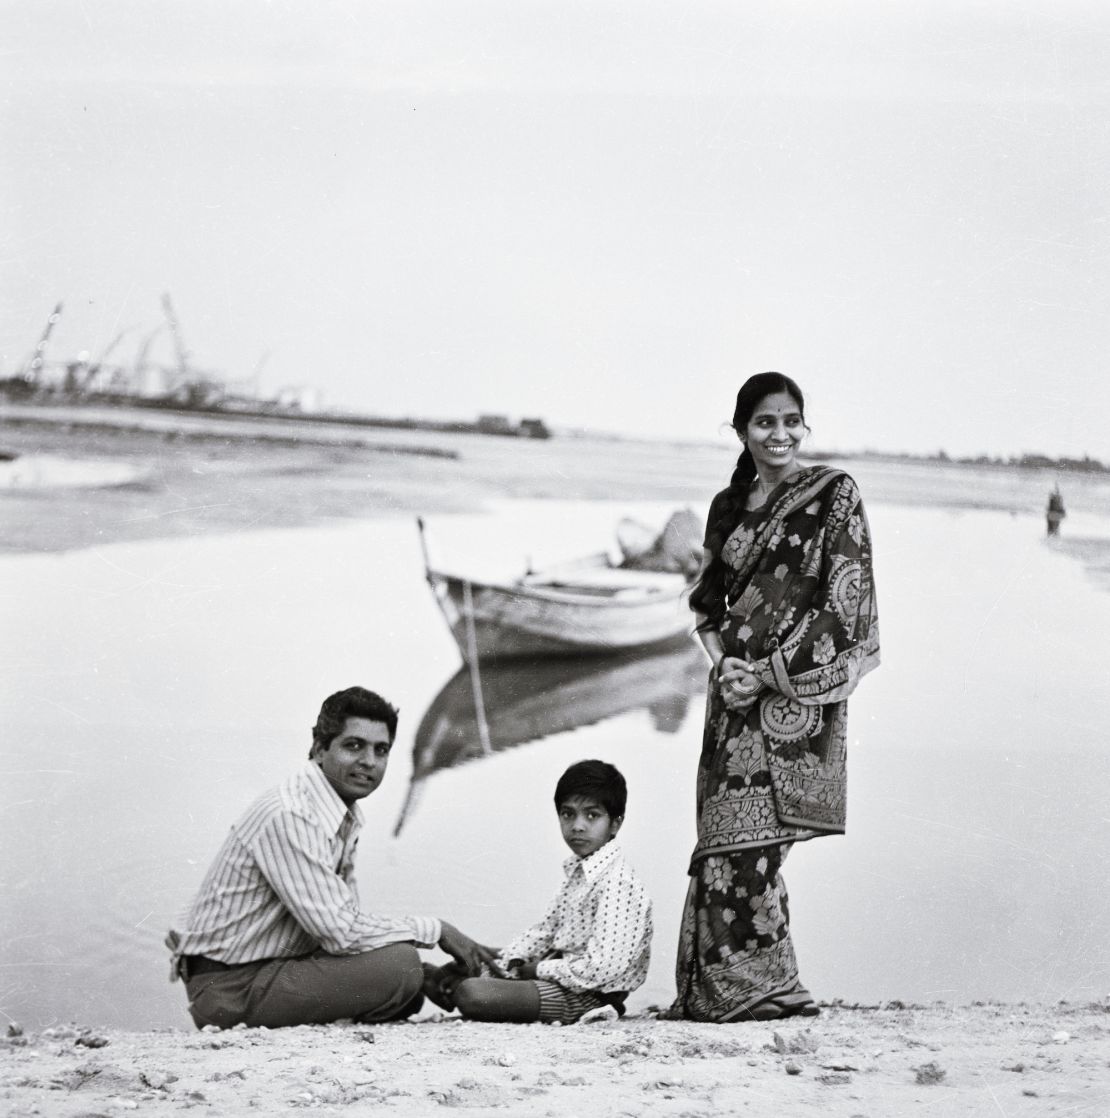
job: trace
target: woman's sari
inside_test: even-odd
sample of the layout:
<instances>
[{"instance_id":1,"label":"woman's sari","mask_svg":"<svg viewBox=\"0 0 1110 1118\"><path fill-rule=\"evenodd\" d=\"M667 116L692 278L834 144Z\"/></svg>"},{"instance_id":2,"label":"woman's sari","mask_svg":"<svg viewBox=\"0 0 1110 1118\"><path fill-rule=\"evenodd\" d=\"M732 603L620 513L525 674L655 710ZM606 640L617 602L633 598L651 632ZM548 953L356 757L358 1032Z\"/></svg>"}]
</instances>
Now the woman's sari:
<instances>
[{"instance_id":1,"label":"woman's sari","mask_svg":"<svg viewBox=\"0 0 1110 1118\"><path fill-rule=\"evenodd\" d=\"M750 661L766 688L748 711L729 711L711 677L697 787L698 839L690 867L691 881L680 933L675 1013L698 1020L731 1021L804 1004L789 929L787 894L778 870L792 842L844 831L846 811L846 699L862 675L879 665L878 630L867 521L855 482L840 470L815 465L784 481L759 509L744 513L723 542L707 532L706 547L724 563L726 607L718 623L726 654ZM717 502L728 498L721 493L710 510L709 525L717 523Z\"/></svg>"}]
</instances>

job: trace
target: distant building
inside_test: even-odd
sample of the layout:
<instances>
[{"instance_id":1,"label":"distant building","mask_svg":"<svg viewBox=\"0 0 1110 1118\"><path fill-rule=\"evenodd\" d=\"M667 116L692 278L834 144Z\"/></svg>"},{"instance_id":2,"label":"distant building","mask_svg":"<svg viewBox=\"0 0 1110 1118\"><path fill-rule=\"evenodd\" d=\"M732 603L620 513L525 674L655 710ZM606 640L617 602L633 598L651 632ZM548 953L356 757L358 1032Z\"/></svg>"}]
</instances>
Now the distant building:
<instances>
[{"instance_id":1,"label":"distant building","mask_svg":"<svg viewBox=\"0 0 1110 1118\"><path fill-rule=\"evenodd\" d=\"M481 433L510 435L515 433L513 428L507 416L496 414L479 415L476 426Z\"/></svg>"},{"instance_id":2,"label":"distant building","mask_svg":"<svg viewBox=\"0 0 1110 1118\"><path fill-rule=\"evenodd\" d=\"M219 407L225 396L224 385L218 381L202 376L194 376L176 385L166 399L187 408L210 409Z\"/></svg>"},{"instance_id":3,"label":"distant building","mask_svg":"<svg viewBox=\"0 0 1110 1118\"><path fill-rule=\"evenodd\" d=\"M479 416L473 428L480 433L509 436L540 438L550 438L551 433L541 418L526 418L514 425L507 416L499 414L485 414Z\"/></svg>"},{"instance_id":4,"label":"distant building","mask_svg":"<svg viewBox=\"0 0 1110 1118\"><path fill-rule=\"evenodd\" d=\"M551 431L541 418L523 418L520 423L520 433L526 437L546 439L551 437Z\"/></svg>"}]
</instances>

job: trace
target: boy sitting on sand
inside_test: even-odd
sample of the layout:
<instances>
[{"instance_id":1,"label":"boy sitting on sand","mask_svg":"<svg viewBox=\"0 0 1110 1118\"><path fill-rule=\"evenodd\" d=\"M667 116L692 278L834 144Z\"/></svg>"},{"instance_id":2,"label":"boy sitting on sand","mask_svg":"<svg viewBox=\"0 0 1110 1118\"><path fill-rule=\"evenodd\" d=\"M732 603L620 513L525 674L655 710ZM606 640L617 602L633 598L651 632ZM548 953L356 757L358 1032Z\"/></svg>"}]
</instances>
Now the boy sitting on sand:
<instances>
[{"instance_id":1,"label":"boy sitting on sand","mask_svg":"<svg viewBox=\"0 0 1110 1118\"><path fill-rule=\"evenodd\" d=\"M563 837L574 856L563 863L567 878L542 920L501 949L493 964L483 967L483 977L468 978L455 963L438 968L425 964L425 994L443 1009L457 1009L467 1018L495 1022L576 1022L585 1014L609 1006L622 1015L627 994L645 982L652 931L651 903L643 886L614 841L623 821L627 796L625 779L613 765L592 759L570 766L560 779L553 795Z\"/></svg>"}]
</instances>

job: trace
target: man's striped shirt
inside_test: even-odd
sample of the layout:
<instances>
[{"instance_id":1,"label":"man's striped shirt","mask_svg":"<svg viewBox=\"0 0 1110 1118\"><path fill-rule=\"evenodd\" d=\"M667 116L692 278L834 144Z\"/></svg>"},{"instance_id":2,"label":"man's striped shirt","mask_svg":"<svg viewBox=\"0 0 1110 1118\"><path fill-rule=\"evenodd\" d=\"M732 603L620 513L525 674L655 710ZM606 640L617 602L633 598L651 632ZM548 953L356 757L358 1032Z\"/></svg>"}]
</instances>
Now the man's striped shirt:
<instances>
[{"instance_id":1,"label":"man's striped shirt","mask_svg":"<svg viewBox=\"0 0 1110 1118\"><path fill-rule=\"evenodd\" d=\"M375 915L360 908L352 863L364 817L356 803L349 811L316 764L309 763L274 789L261 796L232 828L177 931L171 931L167 940L176 964L180 955L202 955L229 964L305 955L321 948L331 954L354 954L404 941L433 947L442 935L440 920L431 917Z\"/></svg>"}]
</instances>

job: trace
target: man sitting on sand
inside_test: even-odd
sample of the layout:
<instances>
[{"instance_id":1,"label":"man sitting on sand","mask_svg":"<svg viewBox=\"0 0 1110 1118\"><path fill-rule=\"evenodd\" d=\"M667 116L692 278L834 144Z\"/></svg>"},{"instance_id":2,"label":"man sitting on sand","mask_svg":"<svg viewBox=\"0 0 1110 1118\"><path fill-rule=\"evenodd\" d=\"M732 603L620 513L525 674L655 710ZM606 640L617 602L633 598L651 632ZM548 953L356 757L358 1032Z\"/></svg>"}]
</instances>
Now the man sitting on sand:
<instances>
[{"instance_id":1,"label":"man sitting on sand","mask_svg":"<svg viewBox=\"0 0 1110 1118\"><path fill-rule=\"evenodd\" d=\"M166 941L173 954L173 977L185 981L190 1013L197 1026L284 1026L325 1023L348 1017L366 1022L404 1019L422 1004L423 969L416 947L440 946L467 973L476 973L494 954L443 920L421 916L390 917L368 912L359 905L352 862L363 819L357 801L371 794L383 781L397 727L397 709L373 692L353 686L328 697L320 708L307 765L258 799L237 822L209 870L179 930L171 930Z\"/></svg>"},{"instance_id":2,"label":"man sitting on sand","mask_svg":"<svg viewBox=\"0 0 1110 1118\"><path fill-rule=\"evenodd\" d=\"M627 994L644 983L649 962L652 927L651 904L645 889L614 840L623 822L627 796L626 783L620 771L604 761L588 760L571 765L556 784L554 800L562 835L573 856L564 862L565 881L542 920L503 948L481 977L470 977L454 962L438 969L426 964L426 994L443 1009L458 1009L466 1017L482 1021L572 1023L597 1012L623 1016Z\"/></svg>"}]
</instances>

